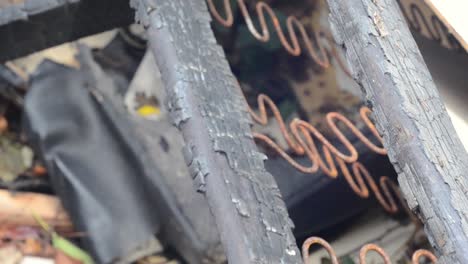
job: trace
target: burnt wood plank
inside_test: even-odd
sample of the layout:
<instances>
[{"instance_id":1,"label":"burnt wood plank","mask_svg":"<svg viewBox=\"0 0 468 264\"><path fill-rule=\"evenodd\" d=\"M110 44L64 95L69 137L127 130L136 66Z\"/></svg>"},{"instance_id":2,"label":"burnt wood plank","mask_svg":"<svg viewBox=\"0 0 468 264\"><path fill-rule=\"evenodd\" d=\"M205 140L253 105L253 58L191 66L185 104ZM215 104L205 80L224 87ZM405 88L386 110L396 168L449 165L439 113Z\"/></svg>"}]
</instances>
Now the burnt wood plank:
<instances>
[{"instance_id":1,"label":"burnt wood plank","mask_svg":"<svg viewBox=\"0 0 468 264\"><path fill-rule=\"evenodd\" d=\"M128 25L134 21L134 13L130 8L128 0L25 0L20 3L1 5L0 12L0 62L2 62L32 53L33 52L40 50L89 35L102 32L117 27Z\"/></svg>"},{"instance_id":2,"label":"burnt wood plank","mask_svg":"<svg viewBox=\"0 0 468 264\"><path fill-rule=\"evenodd\" d=\"M468 164L468 156L458 137L442 102L437 89L395 0L328 0L331 13L330 18L337 42L342 45L354 76L363 89L372 107L378 130L383 136L385 146L388 150L390 159L399 175L399 181L410 208L417 214L424 224L426 232L436 252L440 257L439 263L468 263L468 179L466 175Z\"/></svg>"}]
</instances>

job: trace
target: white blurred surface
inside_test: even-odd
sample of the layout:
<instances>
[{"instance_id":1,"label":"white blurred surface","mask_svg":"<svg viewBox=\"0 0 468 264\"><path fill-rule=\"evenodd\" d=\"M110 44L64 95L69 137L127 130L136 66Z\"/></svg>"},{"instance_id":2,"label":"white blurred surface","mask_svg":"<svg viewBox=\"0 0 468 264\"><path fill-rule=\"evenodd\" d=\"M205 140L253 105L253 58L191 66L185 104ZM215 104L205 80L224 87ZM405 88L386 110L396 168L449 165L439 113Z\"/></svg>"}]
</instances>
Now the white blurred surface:
<instances>
[{"instance_id":1,"label":"white blurred surface","mask_svg":"<svg viewBox=\"0 0 468 264\"><path fill-rule=\"evenodd\" d=\"M55 264L55 261L52 259L41 258L39 257L26 256L21 260L20 264Z\"/></svg>"},{"instance_id":2,"label":"white blurred surface","mask_svg":"<svg viewBox=\"0 0 468 264\"><path fill-rule=\"evenodd\" d=\"M426 63L443 99L458 135L466 150L468 150L468 54L466 53L448 50L442 47L435 42L422 37L414 36L417 42ZM462 1L468 1L468 0L459 0Z\"/></svg>"},{"instance_id":3,"label":"white blurred surface","mask_svg":"<svg viewBox=\"0 0 468 264\"><path fill-rule=\"evenodd\" d=\"M465 42L465 45L468 40L468 20L466 14L468 10L468 0L426 0L427 2L432 4L448 22L458 34Z\"/></svg>"}]
</instances>

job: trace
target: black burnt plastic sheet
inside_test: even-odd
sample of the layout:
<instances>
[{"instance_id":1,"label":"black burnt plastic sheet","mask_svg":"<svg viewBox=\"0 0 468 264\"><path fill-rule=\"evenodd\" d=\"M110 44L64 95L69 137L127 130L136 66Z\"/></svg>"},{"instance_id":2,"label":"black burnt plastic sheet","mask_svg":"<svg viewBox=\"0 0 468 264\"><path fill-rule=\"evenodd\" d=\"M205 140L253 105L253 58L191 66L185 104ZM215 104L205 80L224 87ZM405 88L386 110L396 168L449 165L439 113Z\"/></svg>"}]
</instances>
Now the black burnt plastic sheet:
<instances>
[{"instance_id":1,"label":"black burnt plastic sheet","mask_svg":"<svg viewBox=\"0 0 468 264\"><path fill-rule=\"evenodd\" d=\"M109 263L135 253L146 245L150 245L159 226L158 216L152 202L161 198L154 176L150 181L150 176L158 173L152 164L141 157L144 150L134 139L129 121L114 111L105 98L101 97L94 88L98 86L113 85L111 81L99 70L91 70L92 66L86 63L82 56L91 56L89 52L82 52L80 62L81 66L79 70L60 65L50 61L45 61L40 65L31 82L31 88L25 99L25 115L24 124L26 133L32 144L45 162L54 187L72 218L77 231L84 231L84 245L98 263Z\"/></svg>"}]
</instances>

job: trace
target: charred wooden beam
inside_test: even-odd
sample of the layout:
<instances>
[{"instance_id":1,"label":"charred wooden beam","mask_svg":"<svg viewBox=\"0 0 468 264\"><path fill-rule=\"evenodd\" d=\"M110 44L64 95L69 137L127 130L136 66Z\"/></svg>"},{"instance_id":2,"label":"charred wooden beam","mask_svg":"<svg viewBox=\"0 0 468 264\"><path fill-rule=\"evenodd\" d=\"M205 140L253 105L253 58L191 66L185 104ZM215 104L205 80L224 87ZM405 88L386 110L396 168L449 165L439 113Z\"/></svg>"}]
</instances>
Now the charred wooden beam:
<instances>
[{"instance_id":1,"label":"charred wooden beam","mask_svg":"<svg viewBox=\"0 0 468 264\"><path fill-rule=\"evenodd\" d=\"M134 14L130 8L128 0L57 0L53 1L47 0L24 0L18 3L4 5L0 4L0 62L16 58L40 50L89 35L102 32L117 27L128 25L133 22Z\"/></svg>"},{"instance_id":2,"label":"charred wooden beam","mask_svg":"<svg viewBox=\"0 0 468 264\"><path fill-rule=\"evenodd\" d=\"M301 263L300 254L291 230L292 223L287 214L286 207L272 175L265 170L263 156L257 149L250 130L251 120L248 114L246 103L239 86L231 71L222 48L217 45L210 26L210 16L204 0L132 0L138 19L147 29L149 44L161 72L168 100L170 116L173 122L181 131L185 142L184 157L198 191L206 194L208 202L215 219L226 254L229 263Z\"/></svg>"},{"instance_id":3,"label":"charred wooden beam","mask_svg":"<svg viewBox=\"0 0 468 264\"><path fill-rule=\"evenodd\" d=\"M330 19L333 26L336 40L343 47L355 78L363 89L373 109L378 129L382 135L391 160L399 175L399 181L410 208L416 213L423 222L430 241L440 258L438 263L468 263L468 199L467 195L468 179L465 174L468 170L468 156L458 137L442 102L437 89L395 0L328 0L331 13Z\"/></svg>"}]
</instances>

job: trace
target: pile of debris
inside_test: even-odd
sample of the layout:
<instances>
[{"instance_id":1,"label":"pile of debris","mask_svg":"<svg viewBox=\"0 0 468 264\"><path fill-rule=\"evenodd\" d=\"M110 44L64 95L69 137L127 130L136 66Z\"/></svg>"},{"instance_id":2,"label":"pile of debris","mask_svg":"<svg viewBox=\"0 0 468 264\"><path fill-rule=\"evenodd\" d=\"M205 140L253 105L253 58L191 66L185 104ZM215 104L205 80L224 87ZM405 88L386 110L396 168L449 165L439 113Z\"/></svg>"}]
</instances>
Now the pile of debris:
<instances>
[{"instance_id":1,"label":"pile of debris","mask_svg":"<svg viewBox=\"0 0 468 264\"><path fill-rule=\"evenodd\" d=\"M0 263L108 263L177 263L178 257L169 257L155 234L163 236L164 245L170 245L187 258L202 260L206 258L224 258L219 246L217 230L210 231L213 224L203 196L194 193L180 152L177 161L165 162L174 157L172 148L183 143L176 132L171 138L162 135L173 128L162 113L163 109L154 93L148 93L147 83L145 71L153 69L154 62L149 54L138 69L145 53L145 41L132 33L130 28L103 33L74 43L69 43L10 62L0 68L0 199ZM188 214L207 215L190 226L185 223ZM180 170L171 174L180 177L164 177L175 162L180 162ZM174 196L176 190L185 191L185 195ZM153 133L155 124L159 124L158 134ZM200 254L209 251L211 256ZM173 233L164 230L179 230Z\"/></svg>"}]
</instances>

